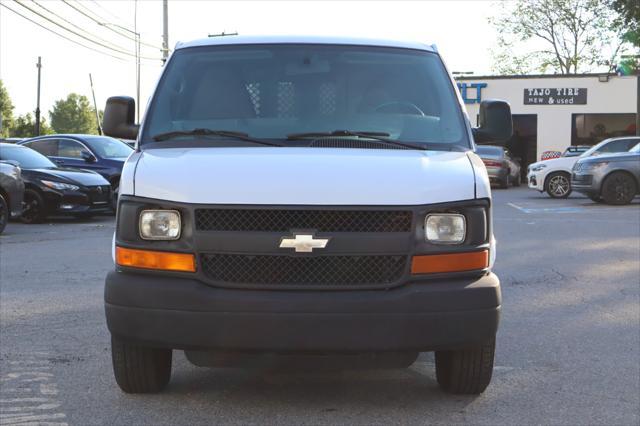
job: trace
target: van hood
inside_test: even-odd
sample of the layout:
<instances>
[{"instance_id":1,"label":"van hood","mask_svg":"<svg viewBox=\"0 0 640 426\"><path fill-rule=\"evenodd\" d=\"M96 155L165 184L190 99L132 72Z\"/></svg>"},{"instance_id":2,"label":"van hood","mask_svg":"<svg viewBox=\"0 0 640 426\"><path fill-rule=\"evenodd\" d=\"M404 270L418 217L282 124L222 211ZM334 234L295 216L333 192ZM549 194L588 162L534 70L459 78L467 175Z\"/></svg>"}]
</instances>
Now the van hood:
<instances>
[{"instance_id":1,"label":"van hood","mask_svg":"<svg viewBox=\"0 0 640 426\"><path fill-rule=\"evenodd\" d=\"M198 148L180 148L146 149L141 155L136 167L134 179L134 195L142 197L188 203L217 204L281 205L417 205L471 199L475 197L475 181L473 168L465 152L303 148L265 148L261 147L221 148L202 147Z\"/></svg>"}]
</instances>

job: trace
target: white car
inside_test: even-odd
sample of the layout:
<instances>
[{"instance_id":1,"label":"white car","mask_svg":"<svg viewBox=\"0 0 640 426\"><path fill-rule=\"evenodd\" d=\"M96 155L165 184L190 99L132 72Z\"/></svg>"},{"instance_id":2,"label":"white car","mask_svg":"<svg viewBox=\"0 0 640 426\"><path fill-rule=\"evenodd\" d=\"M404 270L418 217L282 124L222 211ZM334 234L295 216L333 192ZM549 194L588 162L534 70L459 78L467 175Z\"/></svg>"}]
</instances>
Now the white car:
<instances>
[{"instance_id":1,"label":"white car","mask_svg":"<svg viewBox=\"0 0 640 426\"><path fill-rule=\"evenodd\" d=\"M609 153L613 153L626 152L634 146L637 141L626 137L617 137L605 140L594 146L579 156L567 157L562 157L533 163L528 166L528 170L527 179L529 188L537 190L541 192L546 192L551 198L566 198L572 193L571 182L571 171L575 163L581 158Z\"/></svg>"}]
</instances>

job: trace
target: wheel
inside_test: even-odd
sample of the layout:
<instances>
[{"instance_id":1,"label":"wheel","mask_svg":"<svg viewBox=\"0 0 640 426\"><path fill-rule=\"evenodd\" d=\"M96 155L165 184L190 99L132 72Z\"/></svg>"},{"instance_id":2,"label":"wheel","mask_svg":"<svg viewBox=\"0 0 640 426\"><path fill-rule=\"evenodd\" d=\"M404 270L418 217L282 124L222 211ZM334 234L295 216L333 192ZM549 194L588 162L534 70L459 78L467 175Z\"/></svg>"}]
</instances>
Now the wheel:
<instances>
[{"instance_id":1,"label":"wheel","mask_svg":"<svg viewBox=\"0 0 640 426\"><path fill-rule=\"evenodd\" d=\"M510 181L510 176L508 172L505 177L500 181L500 188L504 189L508 189Z\"/></svg>"},{"instance_id":2,"label":"wheel","mask_svg":"<svg viewBox=\"0 0 640 426\"><path fill-rule=\"evenodd\" d=\"M42 222L46 216L45 205L43 198L37 191L28 188L24 193L24 208L20 219L23 223L30 224Z\"/></svg>"},{"instance_id":3,"label":"wheel","mask_svg":"<svg viewBox=\"0 0 640 426\"><path fill-rule=\"evenodd\" d=\"M0 194L0 232L1 234L4 230L9 219L9 215L10 215L8 206L6 201L4 197Z\"/></svg>"},{"instance_id":4,"label":"wheel","mask_svg":"<svg viewBox=\"0 0 640 426\"><path fill-rule=\"evenodd\" d=\"M169 381L171 373L172 355L172 350L146 347L125 343L117 339L112 337L111 348L112 346L112 360L115 378L117 383L122 390L127 393L155 393L161 391Z\"/></svg>"},{"instance_id":5,"label":"wheel","mask_svg":"<svg viewBox=\"0 0 640 426\"><path fill-rule=\"evenodd\" d=\"M480 394L486 389L491 380L493 368L495 349L495 337L487 343L460 350L448 351L436 351L435 355L437 380L442 389L449 393L458 394Z\"/></svg>"},{"instance_id":6,"label":"wheel","mask_svg":"<svg viewBox=\"0 0 640 426\"><path fill-rule=\"evenodd\" d=\"M614 172L605 178L602 187L602 197L605 203L617 205L629 204L633 199L637 192L637 186L633 177L624 172Z\"/></svg>"},{"instance_id":7,"label":"wheel","mask_svg":"<svg viewBox=\"0 0 640 426\"><path fill-rule=\"evenodd\" d=\"M570 178L568 174L564 172L554 172L549 175L546 180L545 185L545 189L549 196L557 199L566 198L570 195L571 191L571 185Z\"/></svg>"}]
</instances>

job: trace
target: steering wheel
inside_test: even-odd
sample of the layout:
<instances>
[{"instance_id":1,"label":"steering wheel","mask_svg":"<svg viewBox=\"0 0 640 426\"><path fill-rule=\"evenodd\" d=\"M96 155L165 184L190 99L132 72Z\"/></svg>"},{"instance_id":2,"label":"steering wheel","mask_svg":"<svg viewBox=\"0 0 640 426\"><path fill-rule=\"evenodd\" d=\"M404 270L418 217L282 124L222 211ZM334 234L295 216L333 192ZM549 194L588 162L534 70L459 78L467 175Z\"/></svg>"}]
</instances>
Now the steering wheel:
<instances>
[{"instance_id":1,"label":"steering wheel","mask_svg":"<svg viewBox=\"0 0 640 426\"><path fill-rule=\"evenodd\" d=\"M408 107L412 109L418 113L418 115L425 116L427 115L416 105L410 102L404 101L390 101L392 102L388 102L381 104L374 108L374 111L377 112L381 109L392 105L395 105Z\"/></svg>"}]
</instances>

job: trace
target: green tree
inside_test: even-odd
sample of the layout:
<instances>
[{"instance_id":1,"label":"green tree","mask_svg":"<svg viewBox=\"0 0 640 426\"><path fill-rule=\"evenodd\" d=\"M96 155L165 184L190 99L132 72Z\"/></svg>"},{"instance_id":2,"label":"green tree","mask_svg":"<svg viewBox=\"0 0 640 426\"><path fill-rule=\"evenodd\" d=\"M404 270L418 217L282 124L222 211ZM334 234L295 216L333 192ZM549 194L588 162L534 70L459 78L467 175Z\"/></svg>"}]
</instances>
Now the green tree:
<instances>
[{"instance_id":1,"label":"green tree","mask_svg":"<svg viewBox=\"0 0 640 426\"><path fill-rule=\"evenodd\" d=\"M635 47L634 51L629 54L621 55L616 71L624 75L640 74L640 2L637 0L611 0L611 7L617 12L619 16L613 23L622 36L622 40L629 43Z\"/></svg>"},{"instance_id":2,"label":"green tree","mask_svg":"<svg viewBox=\"0 0 640 426\"><path fill-rule=\"evenodd\" d=\"M52 126L56 133L72 133L97 134L97 126L94 108L92 108L87 97L83 95L79 95L75 93L70 93L66 99L61 99L55 102L53 109L49 112Z\"/></svg>"},{"instance_id":3,"label":"green tree","mask_svg":"<svg viewBox=\"0 0 640 426\"><path fill-rule=\"evenodd\" d=\"M36 136L35 131L35 117L30 113L16 117L10 132L11 137L16 137L27 138ZM54 133L53 129L48 125L45 118L41 116L40 123L40 135L52 134Z\"/></svg>"},{"instance_id":4,"label":"green tree","mask_svg":"<svg viewBox=\"0 0 640 426\"><path fill-rule=\"evenodd\" d=\"M610 71L622 51L626 48L626 43L620 36L620 29L613 25L619 14L605 1L597 0L519 0L515 2L507 2L499 3L502 9L498 15L490 19L498 33L498 47L494 52L494 71L500 73L531 72L571 74L581 72L592 71L598 67L607 67Z\"/></svg>"},{"instance_id":5,"label":"green tree","mask_svg":"<svg viewBox=\"0 0 640 426\"><path fill-rule=\"evenodd\" d=\"M0 131L0 137L8 137L10 130L13 125L13 113L14 107L8 93L1 79L0 81L0 120L2 124Z\"/></svg>"},{"instance_id":6,"label":"green tree","mask_svg":"<svg viewBox=\"0 0 640 426\"><path fill-rule=\"evenodd\" d=\"M622 30L623 39L631 43L636 47L640 47L640 2L637 0L611 0L611 6L618 14L615 24L618 29Z\"/></svg>"}]
</instances>

